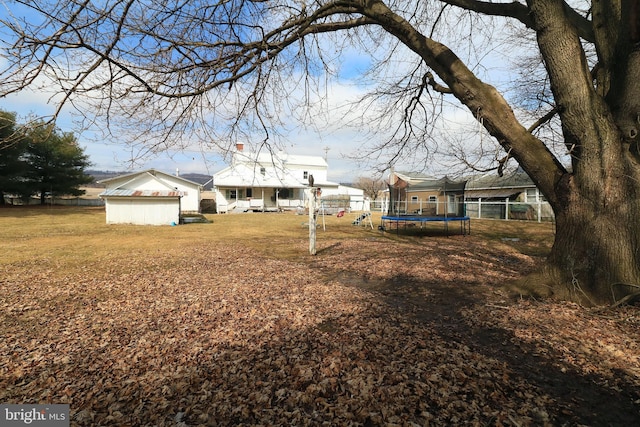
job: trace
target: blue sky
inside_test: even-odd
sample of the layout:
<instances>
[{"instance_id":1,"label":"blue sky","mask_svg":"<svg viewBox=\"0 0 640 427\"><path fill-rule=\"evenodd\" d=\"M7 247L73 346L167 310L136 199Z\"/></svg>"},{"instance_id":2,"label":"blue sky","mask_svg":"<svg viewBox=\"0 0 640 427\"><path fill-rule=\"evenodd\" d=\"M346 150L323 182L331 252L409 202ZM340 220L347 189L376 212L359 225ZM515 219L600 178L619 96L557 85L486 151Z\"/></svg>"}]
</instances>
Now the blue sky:
<instances>
[{"instance_id":1,"label":"blue sky","mask_svg":"<svg viewBox=\"0 0 640 427\"><path fill-rule=\"evenodd\" d=\"M369 145L383 142L373 140L365 141L366 135L353 128L339 125L346 115L343 105L360 97L364 89L360 83L359 76L370 64L369 57L354 50L342 51L340 66L341 81L335 81L327 88L326 111L322 114L314 115L311 122L303 126L298 123L290 123L291 127L281 145L290 154L326 156L329 166L329 180L341 182L350 182L358 177L371 175L369 159L353 160L352 157L364 153L362 146L366 141ZM197 147L187 150L168 150L144 161L130 161L135 155L124 141L116 137L103 138L98 132L81 130L77 123L79 117L70 106L62 111L56 125L63 131L74 132L80 144L88 155L96 170L127 171L154 168L168 172L179 170L182 174L190 172L212 174L226 166L225 160L219 152L202 149ZM46 90L19 93L0 100L0 109L17 113L20 119L30 115L41 116L51 115L56 109L55 101ZM0 1L0 19L7 16L6 2ZM467 121L471 117L467 112L467 117L461 121ZM401 56L396 65L403 63ZM394 69L396 73L402 70ZM400 164L397 169L403 169Z\"/></svg>"},{"instance_id":2,"label":"blue sky","mask_svg":"<svg viewBox=\"0 0 640 427\"><path fill-rule=\"evenodd\" d=\"M127 144L114 137L103 139L99 132L84 130L78 124L81 118L70 106L63 109L56 123L62 131L73 132L93 164L93 169L121 171L136 170L147 168L154 168L173 173L177 169L184 173L191 172L212 174L226 166L223 156L215 151L206 151L199 147L188 150L166 151L144 161L131 162L135 154ZM331 180L343 182L353 180L358 176L370 174L367 170L361 170L362 163L345 158L357 151L357 136L351 131L340 129L327 130L327 121L332 122L330 118L319 118L320 123L311 123L305 127L293 125L295 129L290 133L285 135L286 141L280 144L291 154L315 155L326 157L329 164L329 176ZM18 122L25 123L30 116L47 117L54 113L56 107L55 98L44 90L38 91L27 91L0 99L0 109L18 114ZM9 1L0 1L0 19L22 15L33 22L33 16L28 9ZM354 72L367 67L368 58L352 54L347 56L343 64L342 72L347 79L355 76ZM342 95L353 92L354 86L335 90ZM7 37L0 31L0 37L4 43Z\"/></svg>"},{"instance_id":3,"label":"blue sky","mask_svg":"<svg viewBox=\"0 0 640 427\"><path fill-rule=\"evenodd\" d=\"M64 108L56 123L61 130L74 132L79 142L94 165L92 169L116 171L124 171L154 168L171 173L177 169L182 173L196 173L211 174L227 166L221 154L215 151L206 151L197 147L190 150L166 151L143 162L139 161L132 162L132 148L113 137L103 141L98 133L90 131L81 131L77 123L80 117L68 108ZM324 128L316 132L311 128L293 130L291 134L286 135L287 143L282 144L285 150L291 154L326 156L329 166L329 179L341 182L348 182L359 176L369 175L368 169L359 169L363 164L345 157L358 151L358 137L353 130L337 128L332 130L326 128L324 118L318 126ZM0 99L0 109L17 113L19 122L25 123L28 116L46 117L54 113L56 106L48 93L25 92Z\"/></svg>"}]
</instances>

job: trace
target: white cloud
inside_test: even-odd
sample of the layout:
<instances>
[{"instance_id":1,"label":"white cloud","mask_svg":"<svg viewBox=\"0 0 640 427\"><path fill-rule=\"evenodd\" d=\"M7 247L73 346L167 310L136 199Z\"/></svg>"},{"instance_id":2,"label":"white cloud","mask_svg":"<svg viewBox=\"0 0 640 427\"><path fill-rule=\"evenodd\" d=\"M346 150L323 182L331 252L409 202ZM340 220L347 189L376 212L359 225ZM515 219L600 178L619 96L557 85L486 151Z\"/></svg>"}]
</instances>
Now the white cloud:
<instances>
[{"instance_id":1,"label":"white cloud","mask_svg":"<svg viewBox=\"0 0 640 427\"><path fill-rule=\"evenodd\" d=\"M344 60L340 72L342 80L331 82L328 86L319 88L320 95L308 111L308 122L303 124L298 120L297 111L286 111L287 106L283 106L284 114L281 118L285 123L283 148L293 154L326 156L329 164L329 178L335 181L349 181L361 175L369 174L374 159L352 160L364 152L363 146L382 142L388 137L382 133L374 137L367 127L359 128L353 124L361 122L366 124L369 120L363 120L363 111L349 110L348 106L362 96L366 88L359 73L354 74L352 70L362 71L371 64L369 56L354 48L345 45L345 50L338 52ZM215 137L201 134L199 138L181 142L186 150L172 149L146 158L137 163L131 160L137 158L137 148L128 145L129 138L126 133L120 133L116 136L106 136L101 134L105 124L99 121L103 118L98 116L94 126L86 127L81 115L68 106L63 109L57 123L63 131L74 131L97 169L119 170L130 168L136 169L153 167L169 172L179 169L183 173L189 172L212 173L225 167L221 155L207 145L207 138ZM56 99L47 84L43 82L39 84L40 90L24 91L0 101L0 108L17 113L22 116L33 114L46 116L54 113ZM473 115L454 109L445 109L440 130L473 125ZM396 56L390 74L402 75L402 68L407 66L403 59L415 60L414 54L406 52ZM303 99L304 87L298 87L292 95ZM372 48L375 55L377 49L387 49L387 45L382 44ZM91 110L83 106L83 112L91 117ZM146 144L153 145L155 140L145 140ZM258 135L255 139L260 140L263 135ZM325 46L329 53L331 47Z\"/></svg>"}]
</instances>

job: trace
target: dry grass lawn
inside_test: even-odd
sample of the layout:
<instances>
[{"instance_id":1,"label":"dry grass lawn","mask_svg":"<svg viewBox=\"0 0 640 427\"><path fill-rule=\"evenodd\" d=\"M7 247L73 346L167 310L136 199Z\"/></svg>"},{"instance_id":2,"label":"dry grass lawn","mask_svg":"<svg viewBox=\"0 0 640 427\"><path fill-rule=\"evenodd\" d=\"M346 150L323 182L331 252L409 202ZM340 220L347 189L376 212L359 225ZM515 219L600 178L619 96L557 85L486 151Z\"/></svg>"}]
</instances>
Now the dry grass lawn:
<instances>
[{"instance_id":1,"label":"dry grass lawn","mask_svg":"<svg viewBox=\"0 0 640 427\"><path fill-rule=\"evenodd\" d=\"M288 214L209 215L213 223L160 227L105 224L102 208L0 208L0 403L69 403L73 426L318 425L390 426L461 425L487 426L634 425L640 420L640 310L635 306L616 309L588 309L565 303L514 298L502 286L534 269L552 242L552 224L472 220L472 235L445 237L437 226L422 234L397 235L376 230L351 225L352 216L326 218L326 231L318 228L317 256L308 255L307 217Z\"/></svg>"}]
</instances>

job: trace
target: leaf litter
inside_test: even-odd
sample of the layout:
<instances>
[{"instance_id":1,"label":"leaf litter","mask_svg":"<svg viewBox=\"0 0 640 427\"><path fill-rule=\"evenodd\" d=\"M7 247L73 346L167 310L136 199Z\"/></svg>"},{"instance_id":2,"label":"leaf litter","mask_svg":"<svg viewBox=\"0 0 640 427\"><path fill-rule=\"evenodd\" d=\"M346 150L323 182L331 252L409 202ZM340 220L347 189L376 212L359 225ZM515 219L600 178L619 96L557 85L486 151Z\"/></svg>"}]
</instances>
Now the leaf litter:
<instances>
[{"instance_id":1,"label":"leaf litter","mask_svg":"<svg viewBox=\"0 0 640 427\"><path fill-rule=\"evenodd\" d=\"M127 258L112 257L107 265L67 273L24 263L1 278L0 401L7 403L68 403L71 409L71 425L158 426L296 425L411 426L443 425L500 426L617 425L640 419L640 316L637 306L597 312L570 304L513 299L501 290L501 285L535 267L536 260L504 247L491 247L471 236L405 242L370 239L323 241L318 256L279 260L246 247L231 248L213 244ZM301 253L306 250L306 242L298 241Z\"/></svg>"}]
</instances>

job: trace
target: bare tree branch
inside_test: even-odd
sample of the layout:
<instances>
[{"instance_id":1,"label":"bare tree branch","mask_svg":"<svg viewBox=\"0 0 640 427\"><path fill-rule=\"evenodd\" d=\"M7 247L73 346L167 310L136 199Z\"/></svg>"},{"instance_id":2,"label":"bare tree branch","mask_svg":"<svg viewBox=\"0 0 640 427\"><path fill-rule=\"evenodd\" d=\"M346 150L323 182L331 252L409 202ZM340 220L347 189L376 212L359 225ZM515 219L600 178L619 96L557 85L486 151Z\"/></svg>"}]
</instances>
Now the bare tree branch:
<instances>
[{"instance_id":1,"label":"bare tree branch","mask_svg":"<svg viewBox=\"0 0 640 427\"><path fill-rule=\"evenodd\" d=\"M532 133L533 132L538 128L549 121L557 114L557 110L554 108L540 118L530 126L527 130Z\"/></svg>"},{"instance_id":2,"label":"bare tree branch","mask_svg":"<svg viewBox=\"0 0 640 427\"><path fill-rule=\"evenodd\" d=\"M438 84L435 80L432 73L428 72L425 76L425 78L428 83L436 92L449 94L453 93L451 89L445 86Z\"/></svg>"},{"instance_id":3,"label":"bare tree branch","mask_svg":"<svg viewBox=\"0 0 640 427\"><path fill-rule=\"evenodd\" d=\"M530 12L527 6L516 1L509 3L498 3L473 0L444 0L446 3L468 10L488 15L497 16L508 16L516 19L529 28L533 28L533 22L531 19ZM595 37L593 32L592 23L564 2L564 10L567 16L568 21L576 28L582 38L593 43Z\"/></svg>"}]
</instances>

